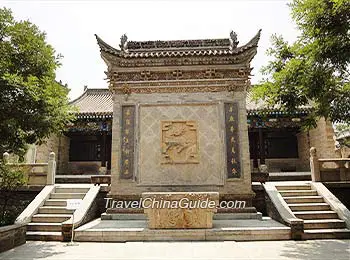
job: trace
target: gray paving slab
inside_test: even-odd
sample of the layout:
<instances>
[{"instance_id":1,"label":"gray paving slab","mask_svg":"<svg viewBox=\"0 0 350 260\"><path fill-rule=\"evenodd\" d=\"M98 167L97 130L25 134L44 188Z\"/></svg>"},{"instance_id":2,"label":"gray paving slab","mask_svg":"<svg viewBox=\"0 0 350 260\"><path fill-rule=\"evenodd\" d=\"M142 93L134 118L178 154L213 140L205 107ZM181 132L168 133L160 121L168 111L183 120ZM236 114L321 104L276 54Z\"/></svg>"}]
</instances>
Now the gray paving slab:
<instances>
[{"instance_id":1,"label":"gray paving slab","mask_svg":"<svg viewBox=\"0 0 350 260\"><path fill-rule=\"evenodd\" d=\"M310 240L306 241L276 241L242 242L227 241L217 242L143 242L111 243L98 243L82 242L75 246L66 246L66 243L58 242L38 242L32 241L28 242L24 245L0 254L0 260L27 260L31 259L50 260L62 259L63 260L97 259L101 260L114 259L147 259L151 260L164 259L175 259L179 260L184 259L245 259L266 259L273 260L277 259L288 260L296 259L307 260L320 260L324 259L345 260L349 260L350 256L350 240Z\"/></svg>"}]
</instances>

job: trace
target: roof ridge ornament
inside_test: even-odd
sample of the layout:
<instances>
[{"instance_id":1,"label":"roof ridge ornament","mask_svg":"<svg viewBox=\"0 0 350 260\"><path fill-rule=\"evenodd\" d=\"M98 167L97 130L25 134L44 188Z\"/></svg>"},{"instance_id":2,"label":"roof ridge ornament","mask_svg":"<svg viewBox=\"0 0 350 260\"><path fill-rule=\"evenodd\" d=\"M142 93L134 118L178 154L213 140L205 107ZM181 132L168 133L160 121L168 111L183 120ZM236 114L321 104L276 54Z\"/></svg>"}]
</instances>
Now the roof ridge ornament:
<instances>
[{"instance_id":1,"label":"roof ridge ornament","mask_svg":"<svg viewBox=\"0 0 350 260\"><path fill-rule=\"evenodd\" d=\"M125 32L120 38L120 42L119 46L121 50L121 51L126 52L127 48L128 38Z\"/></svg>"},{"instance_id":2,"label":"roof ridge ornament","mask_svg":"<svg viewBox=\"0 0 350 260\"><path fill-rule=\"evenodd\" d=\"M236 48L238 46L239 42L237 39L237 33L232 30L231 29L230 36L230 46L231 50Z\"/></svg>"}]
</instances>

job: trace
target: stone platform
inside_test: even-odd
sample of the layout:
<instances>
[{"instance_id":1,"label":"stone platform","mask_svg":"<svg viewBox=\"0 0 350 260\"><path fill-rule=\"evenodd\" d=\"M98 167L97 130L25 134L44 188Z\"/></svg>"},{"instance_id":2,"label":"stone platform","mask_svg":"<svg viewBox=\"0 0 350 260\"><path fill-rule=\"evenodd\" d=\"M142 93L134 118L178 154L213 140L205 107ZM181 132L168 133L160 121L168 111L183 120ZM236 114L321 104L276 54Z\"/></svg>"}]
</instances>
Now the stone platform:
<instances>
[{"instance_id":1,"label":"stone platform","mask_svg":"<svg viewBox=\"0 0 350 260\"><path fill-rule=\"evenodd\" d=\"M115 242L138 241L217 241L221 240L234 241L278 240L287 240L291 239L291 233L290 228L267 217L261 219L231 219L228 217L214 217L213 224L213 228L209 229L174 229L152 230L147 227L147 221L141 217L134 220L123 220L120 214L118 220L105 220L97 219L77 229L75 233L75 241Z\"/></svg>"}]
</instances>

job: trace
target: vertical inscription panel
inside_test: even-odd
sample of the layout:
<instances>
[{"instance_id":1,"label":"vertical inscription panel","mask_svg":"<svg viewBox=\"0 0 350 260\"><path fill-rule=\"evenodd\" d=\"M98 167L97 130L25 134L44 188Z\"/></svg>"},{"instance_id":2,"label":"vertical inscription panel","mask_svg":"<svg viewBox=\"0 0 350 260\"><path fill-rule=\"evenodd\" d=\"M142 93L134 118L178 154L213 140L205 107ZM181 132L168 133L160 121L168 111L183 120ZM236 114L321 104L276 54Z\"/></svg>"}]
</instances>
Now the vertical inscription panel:
<instances>
[{"instance_id":1,"label":"vertical inscription panel","mask_svg":"<svg viewBox=\"0 0 350 260\"><path fill-rule=\"evenodd\" d=\"M238 129L238 103L224 103L225 113L225 117L226 137L227 159L227 178L240 178L241 176L240 157L240 153Z\"/></svg>"},{"instance_id":2,"label":"vertical inscription panel","mask_svg":"<svg viewBox=\"0 0 350 260\"><path fill-rule=\"evenodd\" d=\"M122 107L121 132L121 164L120 179L130 179L133 177L134 169L134 157L135 135L135 106L131 105L126 105Z\"/></svg>"}]
</instances>

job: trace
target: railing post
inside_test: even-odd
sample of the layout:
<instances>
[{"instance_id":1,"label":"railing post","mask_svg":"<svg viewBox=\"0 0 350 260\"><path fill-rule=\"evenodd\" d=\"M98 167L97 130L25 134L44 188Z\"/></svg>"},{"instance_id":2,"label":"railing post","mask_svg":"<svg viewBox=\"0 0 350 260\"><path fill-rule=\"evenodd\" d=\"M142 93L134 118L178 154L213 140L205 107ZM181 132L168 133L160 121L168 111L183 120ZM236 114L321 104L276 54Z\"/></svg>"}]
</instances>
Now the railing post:
<instances>
[{"instance_id":1,"label":"railing post","mask_svg":"<svg viewBox=\"0 0 350 260\"><path fill-rule=\"evenodd\" d=\"M51 152L49 156L48 166L47 179L47 185L51 185L55 184L56 165L55 157L55 153L53 152Z\"/></svg>"},{"instance_id":2,"label":"railing post","mask_svg":"<svg viewBox=\"0 0 350 260\"><path fill-rule=\"evenodd\" d=\"M9 162L9 154L10 153L7 152L3 153L3 160L5 164L8 164Z\"/></svg>"},{"instance_id":3,"label":"railing post","mask_svg":"<svg viewBox=\"0 0 350 260\"><path fill-rule=\"evenodd\" d=\"M340 162L338 163L340 175L340 181L347 181L347 177L346 170L347 170L345 166L345 162Z\"/></svg>"},{"instance_id":4,"label":"railing post","mask_svg":"<svg viewBox=\"0 0 350 260\"><path fill-rule=\"evenodd\" d=\"M311 147L310 150L310 159L311 177L313 182L318 182L321 180L320 171L320 165L318 160L317 151L315 147Z\"/></svg>"}]
</instances>

